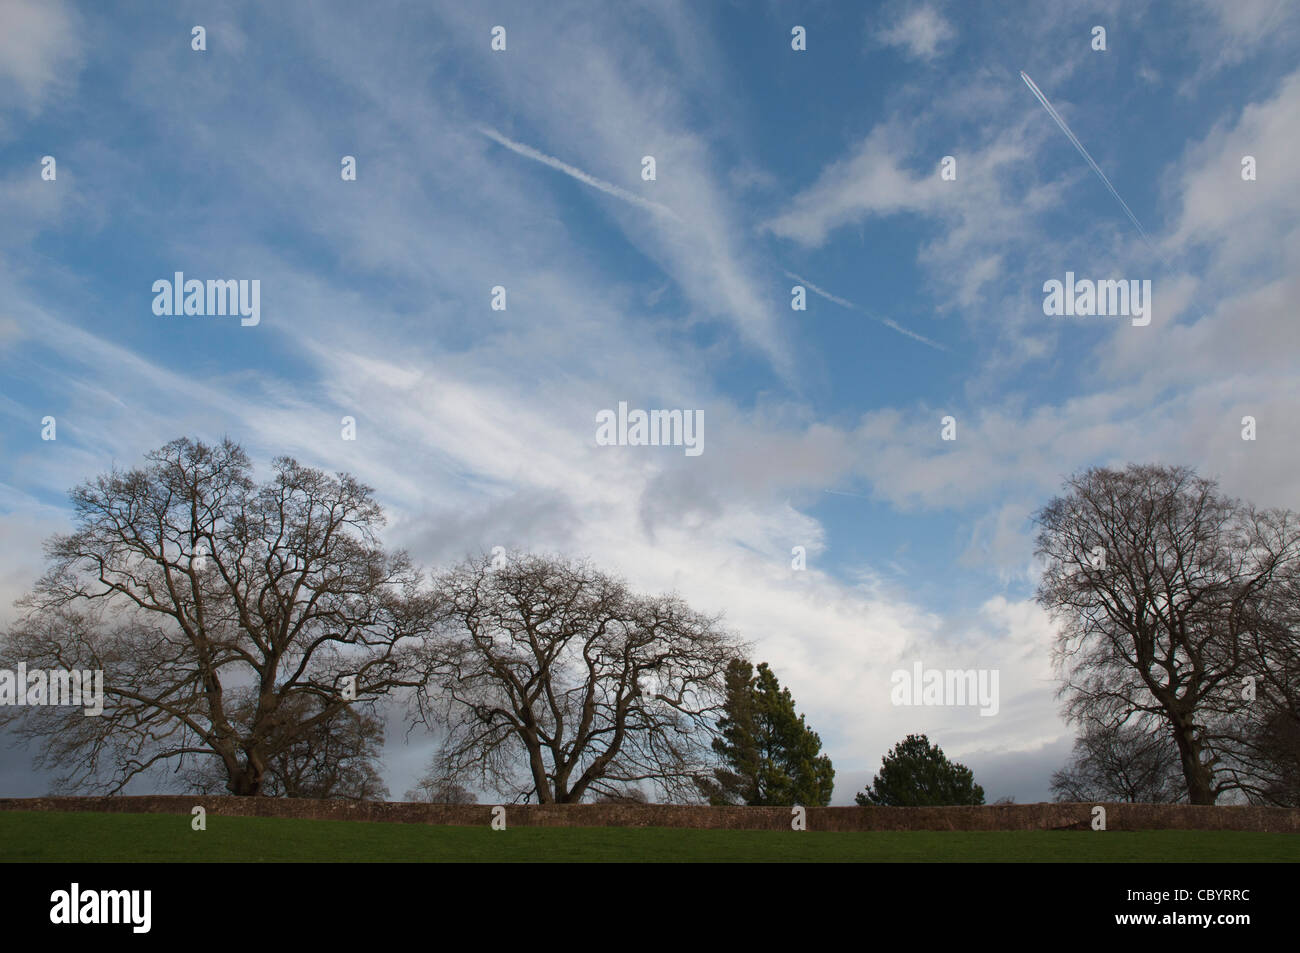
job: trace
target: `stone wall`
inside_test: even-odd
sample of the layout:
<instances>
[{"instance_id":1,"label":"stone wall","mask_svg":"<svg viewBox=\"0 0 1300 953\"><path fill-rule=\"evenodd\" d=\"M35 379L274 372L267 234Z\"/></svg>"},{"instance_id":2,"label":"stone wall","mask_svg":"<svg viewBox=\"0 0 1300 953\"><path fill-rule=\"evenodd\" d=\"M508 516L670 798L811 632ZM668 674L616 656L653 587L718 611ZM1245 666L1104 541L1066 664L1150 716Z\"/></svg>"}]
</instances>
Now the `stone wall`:
<instances>
[{"instance_id":1,"label":"stone wall","mask_svg":"<svg viewBox=\"0 0 1300 953\"><path fill-rule=\"evenodd\" d=\"M489 824L493 805L438 805L415 803L335 801L252 797L159 796L0 798L0 810L189 814L194 806L202 805L210 816L254 816L472 826ZM1040 803L970 807L889 808L875 807L808 807L806 829L816 831L947 830L981 831L1089 829L1093 804ZM707 829L790 830L791 808L681 806L630 804L505 805L509 826L634 827L685 827ZM1240 806L1105 804L1108 831L1183 829L1300 833L1300 809Z\"/></svg>"}]
</instances>

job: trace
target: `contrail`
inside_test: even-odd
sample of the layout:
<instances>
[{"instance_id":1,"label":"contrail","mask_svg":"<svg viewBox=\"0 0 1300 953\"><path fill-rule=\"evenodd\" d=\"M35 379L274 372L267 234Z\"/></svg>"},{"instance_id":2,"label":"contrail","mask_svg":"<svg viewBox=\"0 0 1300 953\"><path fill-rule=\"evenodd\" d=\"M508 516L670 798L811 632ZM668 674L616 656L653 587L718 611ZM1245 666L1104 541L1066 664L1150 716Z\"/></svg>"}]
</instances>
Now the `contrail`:
<instances>
[{"instance_id":1,"label":"contrail","mask_svg":"<svg viewBox=\"0 0 1300 953\"><path fill-rule=\"evenodd\" d=\"M676 221L680 221L679 217L668 207L644 198L608 182L597 178L559 159L547 155L529 146L511 140L490 127L480 126L477 131L517 154L552 167L579 181L600 191L656 213L664 215Z\"/></svg>"},{"instance_id":2,"label":"contrail","mask_svg":"<svg viewBox=\"0 0 1300 953\"><path fill-rule=\"evenodd\" d=\"M822 297L847 309L857 311L874 319L896 331L941 351L947 351L946 347L906 328L889 319L881 317L868 310L849 301L832 294L800 276L788 270L784 272L786 276L802 284L815 293Z\"/></svg>"},{"instance_id":3,"label":"contrail","mask_svg":"<svg viewBox=\"0 0 1300 953\"><path fill-rule=\"evenodd\" d=\"M1164 257L1153 244L1139 221L1104 173L1050 102L1026 72L1021 70L1019 75L1051 117L1115 198L1151 250L1164 262Z\"/></svg>"},{"instance_id":4,"label":"contrail","mask_svg":"<svg viewBox=\"0 0 1300 953\"><path fill-rule=\"evenodd\" d=\"M837 495L841 495L870 500L873 499L869 496L843 491L831 490L827 489L822 489L821 492Z\"/></svg>"}]
</instances>

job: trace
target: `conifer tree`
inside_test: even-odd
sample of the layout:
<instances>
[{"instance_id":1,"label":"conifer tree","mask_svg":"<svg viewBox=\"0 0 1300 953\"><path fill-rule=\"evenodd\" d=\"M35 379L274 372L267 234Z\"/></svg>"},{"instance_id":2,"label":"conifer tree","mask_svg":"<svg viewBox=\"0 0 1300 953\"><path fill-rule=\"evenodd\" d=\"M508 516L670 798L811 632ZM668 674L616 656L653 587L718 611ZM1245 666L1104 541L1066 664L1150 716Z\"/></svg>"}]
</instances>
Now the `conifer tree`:
<instances>
[{"instance_id":1,"label":"conifer tree","mask_svg":"<svg viewBox=\"0 0 1300 953\"><path fill-rule=\"evenodd\" d=\"M726 673L726 701L719 725L720 734L712 745L724 764L703 787L712 804L741 804L753 806L792 805L825 806L832 796L834 773L830 758L821 754L821 740L797 711L789 689L782 688L767 663L760 664L756 673L749 661L733 660Z\"/></svg>"},{"instance_id":2,"label":"conifer tree","mask_svg":"<svg viewBox=\"0 0 1300 953\"><path fill-rule=\"evenodd\" d=\"M883 758L881 770L867 789L855 796L859 806L917 806L980 805L984 803L984 792L981 786L974 783L973 774L966 766L950 761L938 746L930 744L925 734L908 736Z\"/></svg>"}]
</instances>

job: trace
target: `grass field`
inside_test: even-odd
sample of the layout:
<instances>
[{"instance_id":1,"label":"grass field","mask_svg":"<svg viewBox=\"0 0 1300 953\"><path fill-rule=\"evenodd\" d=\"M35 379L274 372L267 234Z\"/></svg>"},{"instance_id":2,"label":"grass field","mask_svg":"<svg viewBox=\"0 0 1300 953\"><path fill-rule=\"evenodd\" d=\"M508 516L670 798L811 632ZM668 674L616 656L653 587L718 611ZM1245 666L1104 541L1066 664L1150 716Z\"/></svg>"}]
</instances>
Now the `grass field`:
<instances>
[{"instance_id":1,"label":"grass field","mask_svg":"<svg viewBox=\"0 0 1300 953\"><path fill-rule=\"evenodd\" d=\"M804 832L703 830L672 828L518 828L495 832L486 827L445 827L408 824L208 816L206 832L191 831L189 815L114 814L0 811L0 860L8 862L160 861L165 862L291 861L502 862L645 861L682 862L851 862L892 861L1180 862L1300 861L1300 835L1213 831L1069 832Z\"/></svg>"}]
</instances>

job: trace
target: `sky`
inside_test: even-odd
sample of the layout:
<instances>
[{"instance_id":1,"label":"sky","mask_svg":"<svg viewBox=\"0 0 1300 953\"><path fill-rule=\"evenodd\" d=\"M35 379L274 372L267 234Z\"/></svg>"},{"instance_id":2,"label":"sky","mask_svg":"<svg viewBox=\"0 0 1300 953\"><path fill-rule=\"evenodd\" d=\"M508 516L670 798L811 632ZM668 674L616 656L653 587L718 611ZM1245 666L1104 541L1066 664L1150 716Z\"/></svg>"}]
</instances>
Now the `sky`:
<instances>
[{"instance_id":1,"label":"sky","mask_svg":"<svg viewBox=\"0 0 1300 953\"><path fill-rule=\"evenodd\" d=\"M357 476L374 487L390 518L382 538L432 570L497 546L586 557L645 592L673 592L723 620L788 687L836 766L835 804L851 804L893 743L919 731L974 771L989 800L1044 801L1074 738L1055 697L1053 621L1035 604L1034 514L1082 467L1185 463L1260 506L1294 506L1300 495L1296 300L1300 285L1300 7L1284 0L1029 2L229 3L111 4L0 0L0 626L43 568L41 540L71 527L68 488L180 436L240 441L265 475L277 455ZM259 280L261 317L155 315L153 283L180 271L188 278ZM1045 315L1044 284L1080 278L1151 281L1151 318ZM702 412L703 448L598 444L597 414L620 406ZM893 705L892 672L923 668L998 671L999 707ZM432 740L392 724L384 778L399 797L428 763ZM0 795L45 792L25 750L0 750ZM1023 80L1031 77L1141 224L1145 237Z\"/></svg>"}]
</instances>

